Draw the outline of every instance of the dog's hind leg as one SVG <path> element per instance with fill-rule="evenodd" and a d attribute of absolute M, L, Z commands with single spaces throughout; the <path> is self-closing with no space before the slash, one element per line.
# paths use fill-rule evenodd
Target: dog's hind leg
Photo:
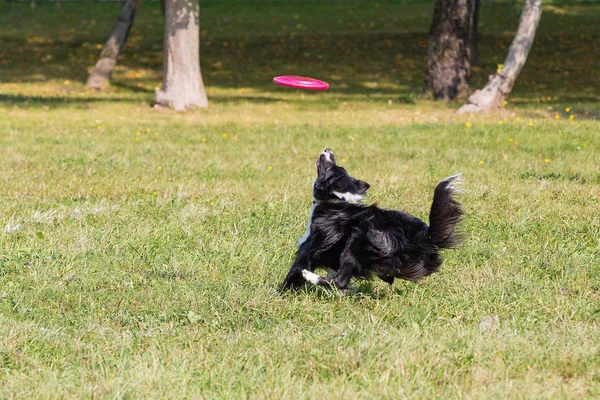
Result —
<path fill-rule="evenodd" d="M 339 289 L 346 289 L 351 279 L 361 268 L 359 263 L 355 256 L 348 250 L 344 250 L 340 258 L 340 268 L 331 280 Z"/>
<path fill-rule="evenodd" d="M 353 276 L 363 276 L 362 266 L 353 252 L 353 247 L 356 247 L 357 240 L 357 236 L 355 233 L 348 241 L 340 256 L 340 262 L 338 270 L 330 280 L 334 284 L 340 289 L 346 289 L 350 281 Z"/>

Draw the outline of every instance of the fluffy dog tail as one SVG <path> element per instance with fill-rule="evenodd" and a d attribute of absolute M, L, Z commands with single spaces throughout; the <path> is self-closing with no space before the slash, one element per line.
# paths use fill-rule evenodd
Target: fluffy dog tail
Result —
<path fill-rule="evenodd" d="M 457 186 L 460 182 L 461 173 L 449 177 L 440 182 L 435 189 L 433 201 L 429 218 L 428 242 L 436 246 L 441 249 L 452 248 L 459 244 L 461 237 L 457 230 L 457 226 L 461 219 L 464 213 L 459 202 L 454 198 L 454 194 L 461 193 Z"/>

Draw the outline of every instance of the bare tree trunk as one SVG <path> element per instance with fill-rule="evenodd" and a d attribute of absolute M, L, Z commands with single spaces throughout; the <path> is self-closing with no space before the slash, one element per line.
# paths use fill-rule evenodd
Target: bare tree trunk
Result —
<path fill-rule="evenodd" d="M 125 0 L 115 25 L 108 40 L 107 41 L 94 68 L 87 81 L 86 86 L 88 88 L 101 90 L 107 81 L 109 81 L 121 50 L 126 41 L 134 21 L 137 10 L 142 0 Z"/>
<path fill-rule="evenodd" d="M 542 12 L 542 0 L 525 0 L 524 8 L 522 12 L 518 29 L 509 49 L 508 54 L 504 62 L 504 66 L 500 72 L 490 76 L 488 84 L 482 90 L 478 90 L 469 97 L 468 103 L 463 106 L 456 112 L 460 114 L 467 112 L 479 112 L 486 111 L 500 106 L 505 100 L 513 88 L 517 78 L 525 63 L 533 42 Z"/>
<path fill-rule="evenodd" d="M 199 13 L 198 0 L 165 0 L 165 9 L 164 52 L 163 81 L 162 90 L 157 90 L 155 98 L 156 106 L 170 107 L 176 110 L 183 110 L 195 107 L 206 107 L 208 104 L 200 69 L 199 38 Z"/>
<path fill-rule="evenodd" d="M 470 50 L 473 18 L 474 0 L 436 0 L 434 6 L 433 20 L 430 32 L 425 84 L 425 95 L 432 95 L 436 99 L 450 100 L 468 96 L 470 79 Z"/>
<path fill-rule="evenodd" d="M 471 54 L 471 66 L 480 66 L 480 55 L 478 45 L 479 36 L 478 31 L 480 5 L 480 0 L 475 0 L 474 4 L 473 17 L 472 27 L 471 42 L 471 50 L 470 48 Z"/>

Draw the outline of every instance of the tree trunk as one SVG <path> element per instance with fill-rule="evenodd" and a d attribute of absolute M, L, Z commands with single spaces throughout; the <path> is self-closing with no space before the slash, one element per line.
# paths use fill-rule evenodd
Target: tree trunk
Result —
<path fill-rule="evenodd" d="M 478 45 L 479 36 L 478 31 L 480 5 L 480 0 L 475 0 L 474 4 L 473 17 L 472 27 L 471 42 L 471 50 L 470 48 L 471 54 L 471 66 L 480 66 L 480 55 Z"/>
<path fill-rule="evenodd" d="M 137 10 L 142 0 L 125 0 L 115 25 L 108 40 L 105 44 L 103 49 L 93 71 L 87 79 L 86 88 L 102 90 L 107 81 L 109 81 L 117 61 L 118 56 L 120 53 L 132 27 Z"/>
<path fill-rule="evenodd" d="M 500 72 L 490 76 L 488 84 L 482 90 L 478 90 L 468 98 L 468 103 L 463 106 L 456 112 L 460 114 L 467 112 L 479 112 L 486 111 L 500 106 L 505 100 L 513 88 L 517 78 L 526 61 L 527 57 L 532 45 L 542 12 L 542 0 L 525 0 L 524 8 L 522 12 L 518 29 L 516 34 L 509 48 L 507 57 Z"/>
<path fill-rule="evenodd" d="M 176 110 L 183 110 L 195 107 L 206 107 L 208 104 L 200 69 L 199 40 L 199 13 L 198 0 L 165 0 L 165 9 L 164 50 L 163 80 L 162 90 L 156 90 L 156 106 L 170 107 Z"/>
<path fill-rule="evenodd" d="M 433 19 L 430 33 L 425 84 L 425 95 L 432 95 L 436 99 L 450 100 L 468 96 L 470 79 L 470 51 L 474 4 L 475 0 L 435 0 Z"/>

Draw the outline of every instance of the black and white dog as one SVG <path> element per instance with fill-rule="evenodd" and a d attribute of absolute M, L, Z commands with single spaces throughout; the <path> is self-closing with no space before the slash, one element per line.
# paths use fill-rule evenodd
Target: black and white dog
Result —
<path fill-rule="evenodd" d="M 336 165 L 333 151 L 325 149 L 316 162 L 318 176 L 313 185 L 313 201 L 306 233 L 299 241 L 296 259 L 282 285 L 282 290 L 300 286 L 307 282 L 320 286 L 346 288 L 351 278 L 368 278 L 375 275 L 391 285 L 396 278 L 414 281 L 431 274 L 441 265 L 440 250 L 450 248 L 459 243 L 459 237 L 456 228 L 463 214 L 460 203 L 452 196 L 457 192 L 455 184 L 459 175 L 452 176 L 439 183 L 435 190 L 429 218 L 429 227 L 421 220 L 404 212 L 380 209 L 375 205 L 367 206 L 360 204 L 370 185 L 349 175 L 345 169 Z M 334 271 L 327 279 L 313 272 L 318 266 Z"/>

